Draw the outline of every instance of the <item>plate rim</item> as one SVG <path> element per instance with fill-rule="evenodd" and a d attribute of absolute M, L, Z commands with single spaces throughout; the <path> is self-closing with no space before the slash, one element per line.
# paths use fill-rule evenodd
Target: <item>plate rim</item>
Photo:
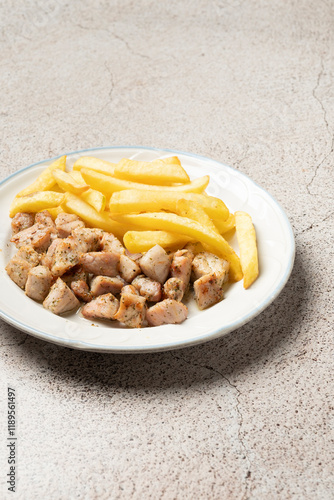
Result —
<path fill-rule="evenodd" d="M 39 161 L 22 168 L 11 174 L 0 181 L 0 187 L 11 179 L 32 168 L 47 162 L 51 162 L 62 156 L 68 156 L 95 151 L 126 149 L 135 149 L 160 152 L 186 156 L 205 161 L 213 164 L 220 165 L 231 172 L 236 172 L 267 195 L 278 210 L 284 221 L 288 237 L 288 263 L 282 276 L 275 289 L 258 306 L 238 320 L 229 324 L 227 328 L 222 327 L 216 328 L 209 334 L 205 334 L 195 338 L 185 339 L 178 341 L 173 340 L 166 343 L 156 345 L 152 344 L 148 346 L 143 345 L 133 346 L 103 346 L 92 343 L 70 339 L 66 339 L 49 334 L 42 330 L 38 330 L 23 323 L 2 310 L 1 304 L 0 307 L 0 316 L 4 321 L 20 330 L 30 334 L 34 337 L 66 347 L 84 351 L 125 354 L 159 352 L 188 347 L 201 344 L 221 337 L 243 326 L 251 321 L 263 311 L 276 299 L 283 289 L 287 282 L 290 276 L 294 265 L 296 250 L 295 240 L 293 230 L 289 218 L 280 204 L 267 190 L 262 187 L 248 175 L 220 161 L 205 156 L 174 149 L 135 145 L 119 145 L 115 146 L 105 146 L 89 148 L 63 153 L 54 157 Z"/>

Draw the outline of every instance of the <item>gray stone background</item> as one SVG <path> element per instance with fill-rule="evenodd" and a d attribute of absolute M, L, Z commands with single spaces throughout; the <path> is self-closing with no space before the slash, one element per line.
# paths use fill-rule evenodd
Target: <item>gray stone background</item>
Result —
<path fill-rule="evenodd" d="M 190 151 L 219 160 L 247 173 L 283 205 L 295 232 L 297 254 L 292 276 L 278 299 L 254 321 L 220 340 L 184 350 L 146 355 L 107 355 L 74 351 L 39 341 L 0 322 L 1 390 L 0 498 L 25 499 L 322 499 L 334 499 L 333 468 L 333 199 L 334 195 L 333 156 L 334 135 L 333 40 L 334 3 L 330 1 L 237 0 L 125 1 L 8 0 L 0 4 L 1 179 L 30 163 L 83 148 L 116 145 L 142 145 Z M 19 444 L 17 493 L 9 494 L 6 489 L 6 384 L 14 384 L 18 393 Z"/>

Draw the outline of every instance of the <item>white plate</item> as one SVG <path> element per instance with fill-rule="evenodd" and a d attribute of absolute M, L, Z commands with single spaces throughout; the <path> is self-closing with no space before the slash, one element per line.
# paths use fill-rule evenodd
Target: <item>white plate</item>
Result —
<path fill-rule="evenodd" d="M 284 212 L 277 202 L 264 190 L 243 174 L 225 165 L 210 159 L 177 151 L 138 147 L 112 147 L 80 151 L 68 154 L 68 166 L 72 166 L 77 159 L 84 154 L 115 162 L 125 157 L 140 160 L 151 160 L 177 154 L 192 179 L 209 173 L 211 179 L 207 192 L 224 200 L 230 211 L 243 210 L 251 214 L 257 233 L 259 254 L 260 276 L 248 290 L 243 289 L 242 281 L 229 286 L 222 302 L 205 311 L 199 311 L 194 303 L 190 304 L 188 319 L 180 325 L 167 325 L 151 328 L 135 329 L 121 328 L 100 323 L 95 325 L 76 314 L 65 317 L 58 317 L 46 310 L 39 304 L 27 298 L 22 290 L 9 279 L 4 268 L 14 251 L 13 246 L 9 242 L 11 231 L 10 219 L 8 213 L 10 204 L 16 193 L 33 181 L 37 176 L 53 159 L 37 163 L 19 171 L 0 183 L 0 213 L 1 217 L 0 250 L 0 316 L 8 323 L 36 337 L 65 346 L 85 350 L 105 352 L 139 352 L 160 351 L 193 345 L 217 338 L 245 324 L 266 308 L 278 295 L 286 283 L 293 267 L 295 248 L 293 233 L 289 222 Z M 238 250 L 235 239 L 230 243 Z"/>

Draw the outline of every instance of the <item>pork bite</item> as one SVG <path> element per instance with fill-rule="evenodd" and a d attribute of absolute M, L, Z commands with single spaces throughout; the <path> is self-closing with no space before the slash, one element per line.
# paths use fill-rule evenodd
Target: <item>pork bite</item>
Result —
<path fill-rule="evenodd" d="M 54 263 L 54 259 L 56 248 L 57 247 L 59 243 L 63 241 L 61 238 L 57 238 L 52 241 L 52 242 L 47 250 L 47 252 L 41 256 L 41 264 L 51 269 Z"/>
<path fill-rule="evenodd" d="M 90 285 L 91 295 L 96 296 L 102 295 L 108 293 L 116 294 L 120 293 L 122 289 L 126 283 L 123 279 L 119 277 L 99 276 L 95 276 L 92 280 Z"/>
<path fill-rule="evenodd" d="M 157 302 L 161 300 L 162 294 L 162 288 L 160 283 L 154 280 L 143 275 L 139 275 L 132 281 L 132 285 L 139 291 L 140 295 L 144 297 L 149 301 L 153 302 Z"/>
<path fill-rule="evenodd" d="M 84 223 L 76 214 L 60 213 L 56 218 L 55 222 L 55 226 L 57 230 L 59 238 L 66 238 L 71 235 L 74 229 L 86 227 Z"/>
<path fill-rule="evenodd" d="M 83 253 L 89 252 L 93 252 L 101 250 L 101 245 L 102 237 L 104 233 L 103 230 L 95 228 L 85 228 L 80 227 L 72 230 L 72 237 L 76 239 L 78 250 Z"/>
<path fill-rule="evenodd" d="M 35 224 L 30 227 L 19 232 L 12 237 L 10 241 L 15 244 L 17 248 L 20 248 L 21 246 L 30 245 L 38 252 L 45 252 L 49 246 L 51 242 L 51 234 L 52 232 L 50 227 L 39 224 Z"/>
<path fill-rule="evenodd" d="M 37 223 L 50 228 L 51 234 L 51 239 L 52 241 L 57 238 L 58 234 L 55 224 L 48 210 L 45 210 L 40 212 L 36 213 L 35 218 L 35 224 Z"/>
<path fill-rule="evenodd" d="M 20 288 L 24 289 L 28 278 L 28 274 L 30 270 L 33 266 L 25 260 L 19 257 L 14 256 L 8 263 L 5 269 L 7 273 L 11 280 L 15 282 Z"/>
<path fill-rule="evenodd" d="M 20 212 L 13 217 L 11 224 L 12 230 L 12 236 L 13 236 L 21 231 L 30 227 L 33 226 L 35 218 L 34 213 Z"/>
<path fill-rule="evenodd" d="M 176 281 L 172 281 L 168 284 L 164 293 L 171 294 L 173 291 L 174 286 L 174 292 L 178 298 L 174 299 L 180 301 L 186 291 L 189 284 L 192 269 L 193 253 L 187 249 L 183 249 L 175 252 L 173 256 L 171 265 L 170 270 L 170 275 L 173 280 L 174 277 Z"/>
<path fill-rule="evenodd" d="M 111 233 L 106 233 L 106 231 L 103 235 L 101 243 L 102 249 L 102 251 L 117 253 L 121 255 L 124 255 L 126 251 L 124 247 L 118 239 L 118 238 Z"/>
<path fill-rule="evenodd" d="M 105 319 L 112 320 L 119 307 L 119 301 L 111 293 L 107 293 L 99 296 L 95 298 L 90 302 L 83 307 L 81 311 L 82 315 L 87 319 Z"/>
<path fill-rule="evenodd" d="M 72 236 L 67 238 L 63 239 L 56 245 L 52 259 L 52 264 L 51 271 L 54 276 L 61 276 L 79 263 L 80 257 L 76 240 Z"/>
<path fill-rule="evenodd" d="M 179 302 L 182 300 L 184 293 L 184 283 L 180 278 L 176 278 L 172 277 L 167 280 L 163 286 L 163 298 L 165 299 L 167 298 L 175 300 Z"/>
<path fill-rule="evenodd" d="M 28 245 L 24 246 L 23 246 L 16 252 L 15 257 L 18 258 L 22 258 L 22 259 L 27 261 L 32 266 L 36 266 L 40 263 L 41 255 L 36 252 L 33 248 L 32 246 Z"/>
<path fill-rule="evenodd" d="M 80 306 L 80 302 L 79 301 L 71 290 L 61 278 L 58 278 L 56 282 L 52 286 L 47 296 L 43 302 L 44 308 L 48 309 L 53 313 L 57 315 L 65 313 L 73 310 Z"/>
<path fill-rule="evenodd" d="M 137 276 L 142 272 L 140 267 L 138 263 L 137 263 L 126 255 L 120 255 L 119 268 L 119 273 L 122 278 L 127 282 L 130 282 Z"/>
<path fill-rule="evenodd" d="M 146 325 L 146 299 L 134 293 L 130 290 L 128 290 L 128 285 L 125 291 L 121 293 L 120 306 L 118 312 L 114 315 L 114 319 L 118 320 L 125 325 L 132 328 L 140 328 Z"/>
<path fill-rule="evenodd" d="M 224 296 L 223 284 L 225 283 L 225 273 L 219 275 L 213 274 L 208 274 L 201 277 L 195 281 L 193 285 L 194 289 L 196 302 L 200 311 L 214 305 L 223 300 Z"/>
<path fill-rule="evenodd" d="M 225 281 L 229 280 L 228 279 L 229 263 L 223 259 L 209 252 L 199 252 L 194 258 L 192 262 L 192 272 L 194 281 L 202 277 L 202 276 L 210 274 L 223 275 L 225 276 Z"/>
<path fill-rule="evenodd" d="M 85 271 L 92 274 L 96 275 L 100 275 L 114 277 L 119 274 L 119 269 L 120 255 L 115 253 L 107 252 L 90 252 L 88 253 L 81 254 L 79 261 Z"/>
<path fill-rule="evenodd" d="M 168 255 L 164 249 L 160 245 L 156 245 L 149 250 L 148 250 L 144 256 L 140 259 L 139 263 L 142 270 L 144 274 L 150 278 L 163 284 L 167 278 L 169 273 L 170 263 L 170 259 Z"/>
<path fill-rule="evenodd" d="M 43 301 L 48 294 L 53 278 L 52 274 L 49 268 L 39 265 L 34 267 L 29 271 L 25 287 L 25 292 L 27 296 L 37 301 Z"/>
<path fill-rule="evenodd" d="M 166 299 L 150 307 L 147 311 L 146 317 L 149 325 L 152 326 L 159 326 L 165 324 L 178 324 L 183 322 L 187 317 L 188 313 L 188 309 L 183 303 L 170 299 Z"/>

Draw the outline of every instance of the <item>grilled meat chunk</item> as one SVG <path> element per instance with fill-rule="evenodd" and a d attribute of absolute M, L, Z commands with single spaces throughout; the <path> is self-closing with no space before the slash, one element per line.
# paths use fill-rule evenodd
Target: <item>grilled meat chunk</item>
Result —
<path fill-rule="evenodd" d="M 181 298 L 175 300 L 179 301 L 183 299 L 182 298 L 189 284 L 191 273 L 193 257 L 193 253 L 188 250 L 185 249 L 174 252 L 170 270 L 170 274 L 171 278 L 176 278 L 181 280 L 182 284 L 180 288 L 181 293 L 176 294 Z M 171 282 L 171 284 L 177 285 L 177 282 Z M 170 285 L 166 287 L 169 288 Z"/>
<path fill-rule="evenodd" d="M 142 270 L 145 275 L 162 284 L 164 283 L 168 275 L 170 266 L 170 260 L 168 255 L 164 249 L 160 245 L 156 245 L 149 250 L 148 250 L 144 256 L 140 260 L 140 266 Z"/>
<path fill-rule="evenodd" d="M 48 294 L 43 303 L 44 308 L 48 309 L 53 313 L 59 315 L 71 311 L 76 308 L 80 305 L 79 301 L 71 290 L 61 278 L 58 278 L 56 282 L 52 286 Z"/>
<path fill-rule="evenodd" d="M 122 289 L 126 283 L 123 279 L 119 277 L 99 276 L 95 276 L 92 280 L 90 286 L 92 296 L 97 296 L 102 295 L 108 293 L 116 294 L 120 293 Z"/>
<path fill-rule="evenodd" d="M 105 319 L 112 320 L 119 307 L 119 301 L 111 293 L 107 293 L 99 296 L 84 306 L 81 311 L 83 316 L 87 319 Z"/>
<path fill-rule="evenodd" d="M 53 278 L 52 274 L 49 268 L 42 265 L 37 265 L 39 266 L 34 267 L 29 271 L 25 288 L 25 292 L 27 296 L 37 301 L 43 301 L 48 294 Z"/>
<path fill-rule="evenodd" d="M 5 269 L 8 275 L 20 288 L 24 289 L 27 281 L 29 271 L 33 266 L 27 261 L 19 257 L 14 256 L 8 263 Z"/>
<path fill-rule="evenodd" d="M 229 263 L 223 259 L 209 252 L 199 252 L 194 258 L 192 262 L 192 267 L 193 277 L 194 281 L 205 275 L 209 274 L 224 275 L 226 282 L 228 279 Z"/>
<path fill-rule="evenodd" d="M 59 238 L 66 238 L 71 235 L 72 231 L 77 228 L 81 228 L 85 227 L 85 223 L 75 214 L 61 213 L 56 218 L 55 222 L 55 226 L 57 230 Z"/>
<path fill-rule="evenodd" d="M 50 227 L 42 225 L 37 223 L 32 226 L 17 233 L 12 237 L 10 241 L 14 243 L 18 248 L 25 245 L 31 245 L 36 251 L 41 252 L 45 252 L 49 246 L 51 242 L 51 235 L 52 231 Z"/>
<path fill-rule="evenodd" d="M 143 327 L 147 323 L 145 322 L 146 316 L 146 300 L 145 298 L 135 294 L 132 290 L 128 291 L 128 286 L 125 286 L 125 291 L 121 293 L 120 306 L 118 312 L 114 315 L 114 319 L 119 321 L 125 325 L 129 327 L 135 328 L 139 328 Z"/>
<path fill-rule="evenodd" d="M 179 303 L 182 299 L 184 294 L 184 283 L 180 278 L 172 277 L 167 280 L 164 284 L 163 289 L 163 296 L 165 300 L 167 298 L 175 300 Z"/>
<path fill-rule="evenodd" d="M 16 252 L 15 257 L 18 258 L 22 258 L 22 259 L 27 261 L 32 266 L 37 266 L 40 262 L 40 260 L 41 256 L 34 250 L 32 246 L 28 245 L 24 246 L 23 246 Z"/>
<path fill-rule="evenodd" d="M 79 263 L 80 257 L 76 240 L 71 236 L 63 239 L 56 245 L 52 259 L 52 264 L 51 271 L 54 276 L 61 276 Z"/>
<path fill-rule="evenodd" d="M 148 301 L 157 302 L 161 300 L 162 293 L 161 284 L 153 279 L 149 278 L 144 275 L 139 275 L 132 281 L 132 285 L 138 290 L 140 294 L 148 300 Z"/>
<path fill-rule="evenodd" d="M 126 282 L 130 282 L 137 276 L 142 272 L 140 267 L 138 263 L 137 263 L 133 260 L 125 255 L 120 255 L 119 269 L 119 273 L 120 275 Z"/>
<path fill-rule="evenodd" d="M 12 230 L 12 234 L 13 236 L 21 231 L 33 226 L 35 217 L 33 213 L 19 212 L 13 218 L 11 224 Z"/>
<path fill-rule="evenodd" d="M 207 308 L 219 302 L 223 299 L 224 295 L 223 285 L 225 281 L 225 273 L 222 273 L 219 275 L 211 273 L 203 276 L 196 280 L 193 285 L 194 287 L 195 297 L 198 307 L 202 310 Z"/>
<path fill-rule="evenodd" d="M 108 252 L 91 252 L 87 253 L 81 254 L 80 263 L 85 271 L 98 276 L 99 275 L 115 277 L 119 272 L 119 262 L 120 258 L 119 254 Z"/>
<path fill-rule="evenodd" d="M 166 299 L 150 307 L 147 311 L 147 319 L 150 326 L 159 326 L 165 324 L 176 324 L 181 323 L 187 318 L 188 312 L 188 308 L 182 303 L 176 301 L 172 299 Z"/>
<path fill-rule="evenodd" d="M 83 253 L 89 252 L 93 252 L 101 250 L 101 243 L 103 232 L 101 229 L 91 228 L 77 228 L 72 231 L 72 237 L 76 239 L 78 248 L 78 252 L 79 251 Z"/>
<path fill-rule="evenodd" d="M 111 233 L 104 233 L 103 235 L 101 245 L 102 243 L 102 250 L 108 252 L 117 253 L 121 255 L 125 255 L 125 249 L 124 247 L 118 239 L 118 238 Z"/>

